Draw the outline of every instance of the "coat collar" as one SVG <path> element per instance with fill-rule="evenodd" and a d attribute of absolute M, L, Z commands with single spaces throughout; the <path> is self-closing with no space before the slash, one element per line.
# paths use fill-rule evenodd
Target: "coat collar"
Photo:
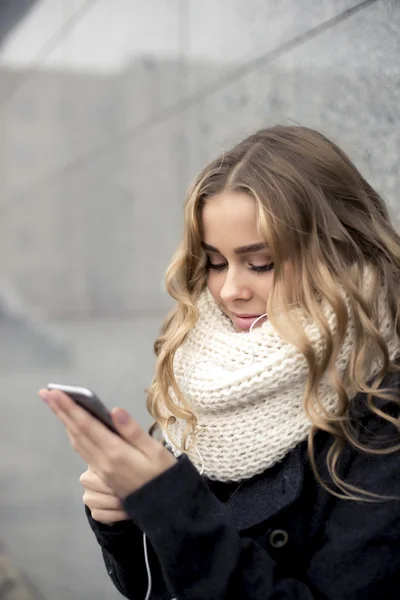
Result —
<path fill-rule="evenodd" d="M 290 505 L 299 497 L 302 488 L 304 475 L 304 444 L 299 444 L 296 448 L 286 455 L 282 461 L 260 475 L 245 481 L 231 497 L 227 500 L 226 505 L 230 510 L 236 522 L 238 530 L 245 530 L 271 518 Z"/>

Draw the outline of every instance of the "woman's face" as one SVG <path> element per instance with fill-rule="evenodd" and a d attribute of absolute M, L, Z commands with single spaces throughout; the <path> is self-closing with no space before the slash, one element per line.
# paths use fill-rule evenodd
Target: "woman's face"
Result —
<path fill-rule="evenodd" d="M 258 232 L 256 202 L 251 196 L 243 192 L 225 192 L 208 200 L 202 210 L 203 246 L 208 258 L 208 287 L 212 296 L 232 322 L 237 332 L 249 330 L 255 319 L 266 312 L 266 306 L 273 282 L 273 265 L 270 252 Z M 254 326 L 260 326 L 265 319 L 261 319 Z"/>

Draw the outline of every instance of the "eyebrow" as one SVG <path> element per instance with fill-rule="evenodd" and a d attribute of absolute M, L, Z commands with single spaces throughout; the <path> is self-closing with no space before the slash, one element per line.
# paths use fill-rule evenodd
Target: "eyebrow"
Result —
<path fill-rule="evenodd" d="M 266 243 L 256 243 L 249 245 L 238 247 L 233 250 L 234 254 L 239 255 L 248 254 L 257 252 L 268 249 Z M 219 254 L 222 254 L 217 248 L 202 241 L 202 246 L 205 251 L 211 252 Z"/>

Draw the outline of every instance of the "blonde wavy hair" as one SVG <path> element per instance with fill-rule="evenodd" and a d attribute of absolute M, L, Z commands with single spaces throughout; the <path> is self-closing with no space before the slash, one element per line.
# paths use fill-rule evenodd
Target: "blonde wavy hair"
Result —
<path fill-rule="evenodd" d="M 309 455 L 317 480 L 338 497 L 348 498 L 361 491 L 340 478 L 338 471 L 340 454 L 347 442 L 360 450 L 372 453 L 398 452 L 400 444 L 395 443 L 383 448 L 359 441 L 350 412 L 351 402 L 346 392 L 346 385 L 351 382 L 356 391 L 366 393 L 368 408 L 400 431 L 400 420 L 378 406 L 377 400 L 399 401 L 393 390 L 379 388 L 386 373 L 400 371 L 400 365 L 390 360 L 387 346 L 379 330 L 378 289 L 383 286 L 394 333 L 400 340 L 400 238 L 390 221 L 384 201 L 368 183 L 342 150 L 316 130 L 298 126 L 276 126 L 255 133 L 209 164 L 199 175 L 189 191 L 184 211 L 184 235 L 166 273 L 166 287 L 177 304 L 168 316 L 154 346 L 157 359 L 154 379 L 148 393 L 148 409 L 155 421 L 154 429 L 166 427 L 178 417 L 187 423 L 181 449 L 185 453 L 187 438 L 195 439 L 196 418 L 181 392 L 174 377 L 173 362 L 175 353 L 198 319 L 197 301 L 207 282 L 207 261 L 202 245 L 201 207 L 212 197 L 225 191 L 245 191 L 257 202 L 259 231 L 271 251 L 274 265 L 273 287 L 267 305 L 268 318 L 283 338 L 301 351 L 308 361 L 309 373 L 304 396 L 304 408 L 313 424 L 308 441 Z M 348 310 L 337 286 L 338 280 L 346 292 L 355 320 L 355 340 L 345 377 L 341 378 L 336 371 L 335 362 L 345 335 L 348 319 Z M 305 309 L 318 325 L 326 343 L 322 360 L 317 362 L 314 350 L 300 325 L 292 321 L 290 313 L 293 305 Z M 327 457 L 327 464 L 335 489 L 329 488 L 318 474 L 314 440 L 317 430 L 329 431 L 334 440 Z M 318 386 L 326 371 L 338 396 L 338 413 L 327 415 L 318 396 Z M 334 308 L 338 324 L 337 333 L 333 336 L 321 307 L 320 299 L 326 299 Z M 369 298 L 362 297 L 362 275 L 367 264 L 373 272 L 373 290 Z M 378 359 L 381 369 L 372 383 L 367 380 L 373 358 Z M 284 263 L 290 265 L 297 285 L 286 285 Z M 277 311 L 285 317 L 286 326 L 276 319 Z M 171 399 L 170 388 L 175 392 L 179 405 Z"/>

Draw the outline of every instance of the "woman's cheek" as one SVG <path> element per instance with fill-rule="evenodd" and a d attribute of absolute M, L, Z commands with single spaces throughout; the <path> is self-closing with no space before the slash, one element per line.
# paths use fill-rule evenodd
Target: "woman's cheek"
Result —
<path fill-rule="evenodd" d="M 222 286 L 221 278 L 220 273 L 218 273 L 210 271 L 208 274 L 207 281 L 207 285 L 210 292 L 214 299 L 215 300 L 219 303 L 221 286 Z"/>

